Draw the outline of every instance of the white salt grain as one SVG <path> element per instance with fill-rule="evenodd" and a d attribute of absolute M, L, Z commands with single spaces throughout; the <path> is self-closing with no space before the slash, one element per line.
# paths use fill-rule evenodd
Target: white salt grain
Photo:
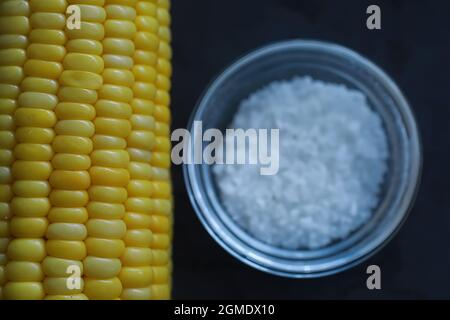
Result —
<path fill-rule="evenodd" d="M 387 140 L 379 115 L 370 109 L 365 97 L 361 92 L 349 89 L 344 86 L 316 81 L 307 76 L 287 81 L 274 82 L 242 102 L 232 124 L 232 128 L 280 128 L 280 168 L 278 174 L 271 176 L 260 175 L 260 165 L 214 165 L 213 171 L 224 206 L 233 219 L 252 236 L 268 244 L 291 249 L 306 248 L 314 249 L 325 246 L 336 240 L 344 238 L 367 222 L 378 203 L 380 190 L 387 167 L 388 149 Z"/>

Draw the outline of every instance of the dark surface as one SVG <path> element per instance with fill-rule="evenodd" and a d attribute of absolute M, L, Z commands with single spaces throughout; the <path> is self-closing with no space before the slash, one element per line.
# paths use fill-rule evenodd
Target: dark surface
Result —
<path fill-rule="evenodd" d="M 382 10 L 382 31 L 369 31 L 366 27 L 366 8 L 370 3 L 365 1 L 269 0 L 173 0 L 173 17 L 174 81 L 172 94 L 173 128 L 186 127 L 189 115 L 202 92 L 215 75 L 244 53 L 275 41 L 296 38 L 305 38 L 332 41 L 360 52 L 388 72 L 404 92 L 415 111 L 422 135 L 425 160 L 422 183 L 415 205 L 406 223 L 394 239 L 380 252 L 360 266 L 334 276 L 312 280 L 295 280 L 276 277 L 253 269 L 236 260 L 224 251 L 207 233 L 198 220 L 190 204 L 184 184 L 181 167 L 174 167 L 173 175 L 176 206 L 174 261 L 174 299 L 253 299 L 356 298 L 450 298 L 450 155 L 449 151 L 450 113 L 450 7 L 449 1 L 377 1 Z M 382 273 L 382 290 L 376 292 L 366 289 L 366 267 L 371 264 L 381 265 Z"/>

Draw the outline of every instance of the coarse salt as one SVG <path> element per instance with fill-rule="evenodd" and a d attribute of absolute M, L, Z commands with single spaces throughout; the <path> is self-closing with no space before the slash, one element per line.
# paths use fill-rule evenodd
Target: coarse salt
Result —
<path fill-rule="evenodd" d="M 277 81 L 255 93 L 241 103 L 232 123 L 231 128 L 280 128 L 279 162 L 278 174 L 271 176 L 260 175 L 260 165 L 214 165 L 213 171 L 223 205 L 234 220 L 252 236 L 270 245 L 290 249 L 306 248 L 311 249 L 319 248 L 346 237 L 369 220 L 379 201 L 382 182 L 387 171 L 387 161 L 389 153 L 386 135 L 379 115 L 370 109 L 366 98 L 361 92 L 349 89 L 342 85 L 321 82 L 308 77 L 298 77 L 288 81 Z"/>

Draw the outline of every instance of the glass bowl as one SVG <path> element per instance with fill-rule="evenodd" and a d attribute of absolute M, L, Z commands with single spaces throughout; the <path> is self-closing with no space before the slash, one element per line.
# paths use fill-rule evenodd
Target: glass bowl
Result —
<path fill-rule="evenodd" d="M 312 250 L 292 250 L 271 246 L 252 237 L 233 220 L 222 205 L 210 166 L 206 164 L 184 164 L 183 169 L 185 181 L 191 202 L 201 222 L 212 237 L 228 252 L 243 262 L 257 269 L 277 275 L 296 278 L 308 278 L 319 277 L 340 272 L 364 261 L 387 243 L 399 229 L 406 218 L 414 200 L 419 184 L 422 159 L 420 139 L 416 122 L 407 101 L 392 79 L 377 66 L 360 55 L 339 45 L 316 41 L 295 40 L 273 44 L 257 50 L 238 60 L 217 77 L 204 93 L 192 115 L 188 126 L 193 140 L 203 141 L 193 129 L 194 121 L 202 121 L 203 131 L 212 128 L 223 130 L 230 124 L 241 100 L 275 80 L 286 80 L 298 76 L 310 76 L 314 79 L 332 83 L 343 84 L 349 88 L 357 89 L 365 94 L 371 108 L 381 116 L 388 139 L 390 154 L 388 162 L 388 170 L 380 197 L 380 201 L 370 220 L 343 240 L 337 241 L 325 247 Z M 193 156 L 194 146 L 188 151 Z"/>

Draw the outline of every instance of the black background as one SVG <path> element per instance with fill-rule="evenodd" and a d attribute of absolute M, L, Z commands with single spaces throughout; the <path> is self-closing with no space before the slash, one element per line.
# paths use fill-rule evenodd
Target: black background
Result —
<path fill-rule="evenodd" d="M 450 298 L 450 218 L 448 210 L 450 206 L 450 157 L 448 140 L 450 124 L 450 6 L 448 1 L 418 1 L 394 0 L 390 1 L 306 0 L 172 0 L 174 68 L 172 96 L 172 128 L 185 128 L 190 114 L 203 90 L 216 75 L 237 58 L 251 50 L 275 41 L 297 38 L 327 40 L 346 46 L 363 54 L 388 72 L 404 92 L 416 114 L 423 140 L 424 164 L 422 184 L 414 207 L 406 223 L 394 239 L 379 253 L 359 266 L 334 276 L 311 280 L 296 280 L 277 277 L 253 269 L 236 260 L 219 247 L 201 226 L 190 204 L 184 185 L 181 167 L 174 167 L 173 174 L 175 198 L 174 299 L 239 299 L 370 298 Z M 366 266 L 376 264 L 382 268 L 382 291 L 369 291 L 366 287 Z M 382 30 L 371 31 L 366 28 L 366 7 L 371 4 L 379 4 L 382 11 Z"/>

